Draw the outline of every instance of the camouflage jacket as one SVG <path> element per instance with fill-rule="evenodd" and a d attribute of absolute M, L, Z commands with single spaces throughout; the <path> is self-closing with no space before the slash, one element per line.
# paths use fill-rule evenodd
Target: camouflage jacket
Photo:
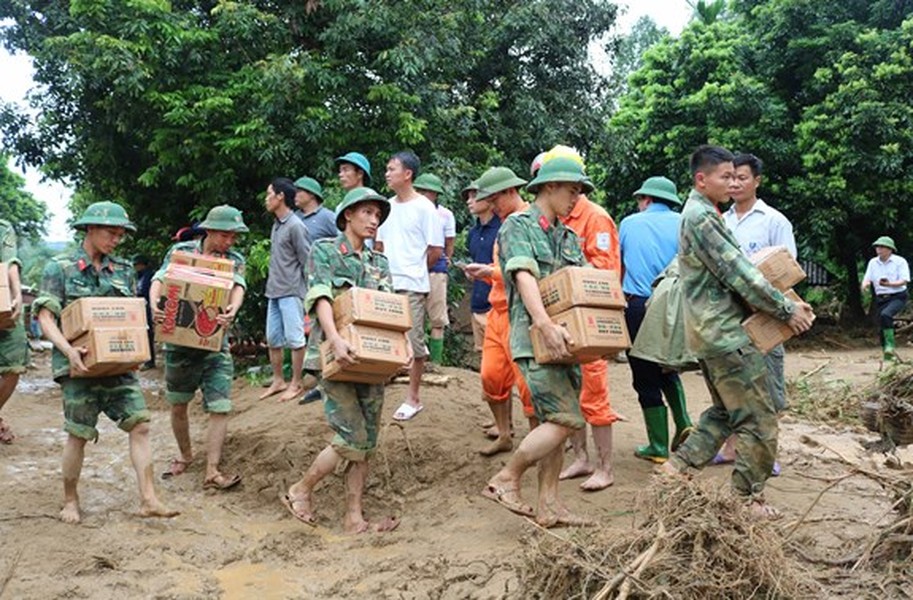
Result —
<path fill-rule="evenodd" d="M 533 358 L 533 353 L 529 330 L 532 320 L 514 283 L 514 274 L 518 271 L 528 271 L 538 280 L 565 266 L 578 266 L 587 265 L 581 250 L 580 240 L 574 232 L 558 220 L 549 222 L 534 202 L 528 210 L 510 215 L 501 226 L 498 236 L 498 257 L 501 265 L 508 298 L 508 307 L 510 319 L 510 347 L 513 358 Z"/>
<path fill-rule="evenodd" d="M 59 319 L 61 311 L 69 304 L 83 297 L 135 297 L 135 278 L 133 266 L 129 261 L 111 256 L 103 256 L 101 260 L 101 268 L 98 272 L 81 244 L 69 254 L 60 255 L 48 262 L 44 269 L 38 298 L 32 303 L 32 312 L 37 315 L 41 309 L 49 309 Z M 69 374 L 69 360 L 54 346 L 52 354 L 52 375 L 55 379 Z"/>
<path fill-rule="evenodd" d="M 21 267 L 21 263 L 17 256 L 17 237 L 14 229 L 9 221 L 0 220 L 0 262 L 7 263 L 15 263 Z"/>
<path fill-rule="evenodd" d="M 715 206 L 699 192 L 692 190 L 682 213 L 682 221 L 679 233 L 679 254 L 680 282 L 684 299 L 685 336 L 688 350 L 700 359 L 721 356 L 751 343 L 740 322 L 748 313 L 748 304 L 785 322 L 790 318 L 795 308 L 794 304 L 769 284 L 758 269 L 752 265 L 742 252 L 738 242 L 726 226 Z"/>
<path fill-rule="evenodd" d="M 305 361 L 305 368 L 312 371 L 321 371 L 319 346 L 324 339 L 319 321 L 316 314 L 316 304 L 321 297 L 333 301 L 337 296 L 351 287 L 358 287 L 390 292 L 394 291 L 388 260 L 383 254 L 375 252 L 365 246 L 361 252 L 353 250 L 350 243 L 344 234 L 340 233 L 336 238 L 326 238 L 316 241 L 312 247 L 309 258 L 308 279 L 308 290 L 305 300 L 305 312 L 311 316 L 312 328 L 308 337 Z"/>

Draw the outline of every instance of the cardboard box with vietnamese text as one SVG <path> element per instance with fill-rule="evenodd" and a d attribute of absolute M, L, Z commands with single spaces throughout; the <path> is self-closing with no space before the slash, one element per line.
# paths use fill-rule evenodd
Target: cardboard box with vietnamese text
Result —
<path fill-rule="evenodd" d="M 549 316 L 555 316 L 575 306 L 583 306 L 607 308 L 624 308 L 626 303 L 617 271 L 580 267 L 565 267 L 539 281 L 539 287 L 543 302 Z"/>
<path fill-rule="evenodd" d="M 208 273 L 214 275 L 231 278 L 234 274 L 234 261 L 230 259 L 220 258 L 212 256 L 182 251 L 173 251 L 170 257 L 170 265 L 187 266 L 200 269 L 204 269 Z"/>
<path fill-rule="evenodd" d="M 349 289 L 335 298 L 333 305 L 334 320 L 338 330 L 350 324 L 371 326 L 396 331 L 408 331 L 412 326 L 411 312 L 408 296 L 404 295 L 356 287 Z"/>
<path fill-rule="evenodd" d="M 102 377 L 123 374 L 135 369 L 151 357 L 146 328 L 112 328 L 100 327 L 92 329 L 72 342 L 73 347 L 85 347 L 89 350 L 82 358 L 84 364 L 90 370 L 86 373 L 80 373 L 71 368 L 71 377 L 77 378 Z"/>
<path fill-rule="evenodd" d="M 570 335 L 573 343 L 569 345 L 570 357 L 554 361 L 546 352 L 541 333 L 535 326 L 530 329 L 530 333 L 535 360 L 541 364 L 561 363 L 565 364 L 590 362 L 629 348 L 631 344 L 622 310 L 587 307 L 576 307 L 551 317 L 552 321 L 566 328 Z"/>
<path fill-rule="evenodd" d="M 742 325 L 752 342 L 764 355 L 777 346 L 794 337 L 794 333 L 787 323 L 763 312 L 756 312 L 743 320 Z M 802 300 L 793 290 L 787 290 L 784 295 L 795 302 Z"/>
<path fill-rule="evenodd" d="M 146 302 L 144 298 L 110 297 L 85 297 L 77 300 L 64 307 L 60 316 L 61 331 L 69 342 L 82 336 L 94 328 L 138 328 L 145 331 L 147 327 L 146 312 L 145 308 Z"/>
<path fill-rule="evenodd" d="M 784 246 L 771 246 L 763 249 L 751 255 L 749 259 L 762 273 L 772 286 L 783 292 L 786 292 L 805 279 L 806 275 L 803 269 Z"/>
<path fill-rule="evenodd" d="M 365 383 L 381 383 L 393 375 L 401 368 L 407 364 L 407 343 L 405 333 L 359 325 L 348 325 L 339 329 L 340 336 L 352 345 L 357 363 L 344 368 L 336 361 L 332 346 L 329 341 L 322 342 L 320 346 L 322 374 L 325 379 L 333 381 L 349 381 Z"/>
<path fill-rule="evenodd" d="M 231 291 L 234 285 L 231 279 L 201 274 L 192 269 L 178 266 L 171 266 L 165 274 L 159 306 L 165 313 L 164 321 L 156 325 L 156 340 L 180 346 L 216 351 L 221 349 L 226 330 L 217 322 L 217 316 L 227 308 Z"/>

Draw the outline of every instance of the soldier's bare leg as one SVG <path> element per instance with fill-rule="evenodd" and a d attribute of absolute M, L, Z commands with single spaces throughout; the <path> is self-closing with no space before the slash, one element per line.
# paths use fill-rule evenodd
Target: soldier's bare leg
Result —
<path fill-rule="evenodd" d="M 567 467 L 560 472 L 559 479 L 563 480 L 577 478 L 594 474 L 595 468 L 590 462 L 587 448 L 586 427 L 573 433 L 570 437 L 574 458 L 573 462 Z"/>
<path fill-rule="evenodd" d="M 321 480 L 334 471 L 341 458 L 339 454 L 332 446 L 327 445 L 318 455 L 302 479 L 291 486 L 288 490 L 286 497 L 287 506 L 296 518 L 307 524 L 314 524 L 316 520 L 312 506 L 312 496 L 314 488 Z"/>
<path fill-rule="evenodd" d="M 189 429 L 188 404 L 175 404 L 171 406 L 171 424 L 173 433 L 178 446 L 181 458 L 172 464 L 169 472 L 174 476 L 182 474 L 191 462 L 193 457 L 191 441 Z"/>
<path fill-rule="evenodd" d="M 69 434 L 63 452 L 62 466 L 64 489 L 64 505 L 58 517 L 65 523 L 72 524 L 80 523 L 81 518 L 77 488 L 84 459 L 84 452 L 86 440 Z"/>
<path fill-rule="evenodd" d="M 177 516 L 180 512 L 168 508 L 160 502 L 155 493 L 151 447 L 149 436 L 149 423 L 139 423 L 130 430 L 129 435 L 130 457 L 136 474 L 141 500 L 140 515 L 144 517 L 163 517 L 168 518 Z"/>

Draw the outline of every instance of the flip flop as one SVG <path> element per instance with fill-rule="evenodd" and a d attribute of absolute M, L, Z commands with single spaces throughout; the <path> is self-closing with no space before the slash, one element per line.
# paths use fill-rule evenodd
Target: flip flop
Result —
<path fill-rule="evenodd" d="M 781 466 L 779 462 L 775 461 L 772 468 L 771 475 L 773 477 L 778 477 L 781 473 Z"/>
<path fill-rule="evenodd" d="M 367 522 L 362 528 L 355 532 L 356 534 L 369 533 L 380 533 L 391 532 L 398 528 L 401 522 L 399 518 L 394 516 L 388 516 L 376 522 Z"/>
<path fill-rule="evenodd" d="M 172 459 L 168 470 L 161 474 L 161 479 L 167 480 L 182 474 L 185 472 L 191 463 L 191 461 L 185 461 L 182 459 L 176 457 Z"/>
<path fill-rule="evenodd" d="M 497 503 L 508 510 L 521 516 L 534 517 L 535 513 L 532 508 L 518 501 L 512 501 L 504 497 L 508 494 L 513 493 L 518 493 L 519 489 L 507 489 L 501 488 L 493 484 L 489 484 L 482 490 L 481 495 Z"/>
<path fill-rule="evenodd" d="M 392 418 L 397 421 L 408 421 L 415 417 L 420 412 L 423 410 L 424 406 L 422 405 L 415 407 L 407 402 L 403 402 L 398 408 L 396 412 L 394 413 Z"/>
<path fill-rule="evenodd" d="M 220 473 L 215 477 L 204 481 L 203 485 L 203 489 L 214 489 L 222 491 L 233 488 L 241 482 L 241 476 L 237 474 L 226 476 Z"/>
<path fill-rule="evenodd" d="M 304 517 L 294 509 L 294 505 L 295 499 L 287 493 L 281 498 L 281 502 L 292 516 L 299 521 L 307 525 L 312 527 L 316 526 L 317 522 L 316 518 L 311 514 L 309 519 Z"/>

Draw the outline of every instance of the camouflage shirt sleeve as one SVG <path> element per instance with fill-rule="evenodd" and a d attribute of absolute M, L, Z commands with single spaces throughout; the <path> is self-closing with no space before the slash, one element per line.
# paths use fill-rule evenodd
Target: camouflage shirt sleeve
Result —
<path fill-rule="evenodd" d="M 795 309 L 794 303 L 788 299 L 768 282 L 757 268 L 745 257 L 737 243 L 730 239 L 723 220 L 712 213 L 704 213 L 695 224 L 693 231 L 695 239 L 692 247 L 695 254 L 705 267 L 727 287 L 750 305 L 783 321 L 789 320 Z"/>
<path fill-rule="evenodd" d="M 32 307 L 33 314 L 38 314 L 43 307 L 49 310 L 56 316 L 59 316 L 65 302 L 66 289 L 65 276 L 62 266 L 58 260 L 50 260 L 44 268 L 38 298 L 33 302 Z"/>
<path fill-rule="evenodd" d="M 394 291 L 391 272 L 389 267 L 389 263 L 387 257 L 378 253 L 374 253 L 374 257 L 375 263 L 379 270 L 381 275 L 378 289 L 381 291 L 393 293 Z"/>
<path fill-rule="evenodd" d="M 534 243 L 529 234 L 529 228 L 522 218 L 523 214 L 509 216 L 500 229 L 498 235 L 498 250 L 502 273 L 505 279 L 519 271 L 529 271 L 537 280 L 541 276 L 538 263 L 535 257 Z"/>
<path fill-rule="evenodd" d="M 308 290 L 304 302 L 306 313 L 311 314 L 319 298 L 326 298 L 331 301 L 334 299 L 333 290 L 333 253 L 335 249 L 334 240 L 320 240 L 312 246 L 308 259 Z"/>
<path fill-rule="evenodd" d="M 0 253 L 0 262 L 11 264 L 17 264 L 21 269 L 21 262 L 18 258 L 17 253 L 17 239 L 15 231 L 11 225 L 7 224 L 0 224 Z"/>
<path fill-rule="evenodd" d="M 247 289 L 245 274 L 246 270 L 246 260 L 243 254 L 233 249 L 228 252 L 227 258 L 230 258 L 234 263 L 234 271 L 233 280 L 235 284 L 245 289 Z"/>

